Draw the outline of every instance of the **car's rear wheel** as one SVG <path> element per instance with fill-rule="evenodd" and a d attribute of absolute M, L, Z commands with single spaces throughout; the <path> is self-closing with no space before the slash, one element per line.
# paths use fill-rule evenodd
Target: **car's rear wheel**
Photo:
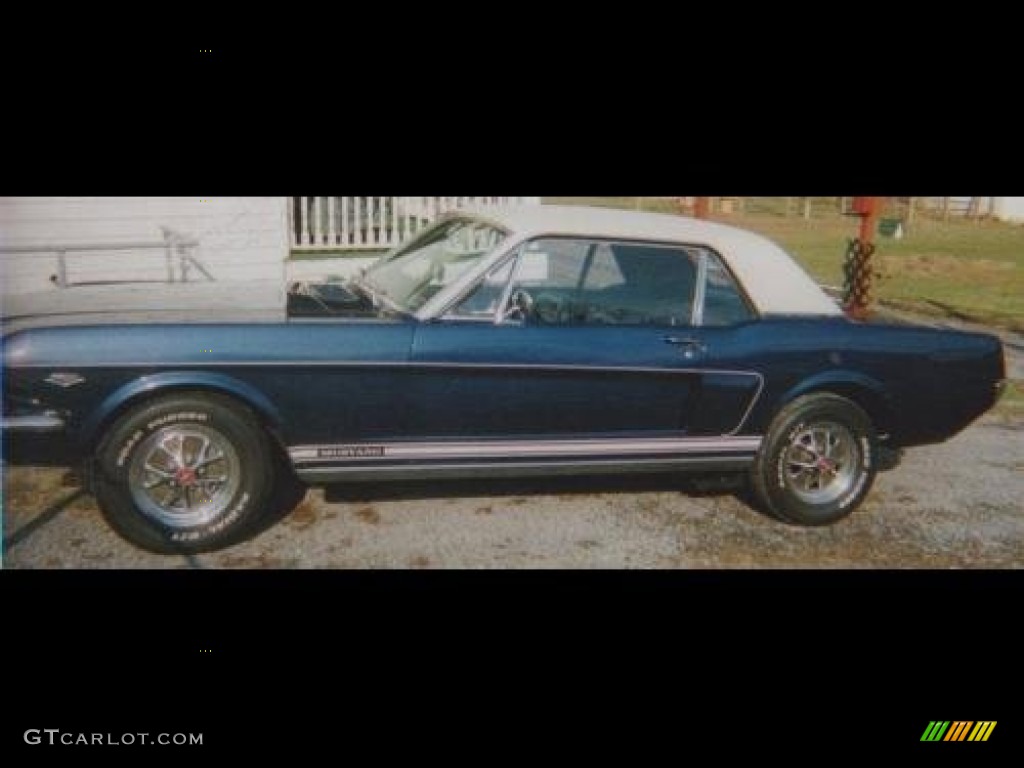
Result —
<path fill-rule="evenodd" d="M 114 423 L 98 445 L 94 493 L 108 521 L 122 536 L 138 546 L 159 553 L 191 553 L 217 549 L 242 540 L 257 525 L 272 496 L 277 473 L 268 437 L 251 413 L 227 398 L 205 392 L 166 396 L 131 409 Z"/>
<path fill-rule="evenodd" d="M 851 400 L 829 393 L 813 393 L 794 400 L 782 409 L 773 421 L 752 470 L 752 484 L 757 498 L 771 513 L 788 522 L 809 526 L 828 525 L 846 517 L 861 504 L 870 490 L 877 472 L 877 451 L 875 430 L 867 413 Z"/>

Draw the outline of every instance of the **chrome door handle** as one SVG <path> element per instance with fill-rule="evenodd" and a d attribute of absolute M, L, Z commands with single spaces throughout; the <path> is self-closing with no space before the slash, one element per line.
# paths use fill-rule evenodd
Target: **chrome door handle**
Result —
<path fill-rule="evenodd" d="M 702 350 L 706 349 L 706 346 L 701 339 L 687 337 L 667 336 L 662 339 L 665 343 L 676 346 L 698 348 Z"/>
<path fill-rule="evenodd" d="M 684 356 L 690 358 L 694 357 L 698 354 L 702 354 L 706 352 L 707 348 L 703 341 L 697 338 L 673 336 L 669 336 L 663 337 L 663 341 L 667 344 L 679 347 L 682 351 Z"/>

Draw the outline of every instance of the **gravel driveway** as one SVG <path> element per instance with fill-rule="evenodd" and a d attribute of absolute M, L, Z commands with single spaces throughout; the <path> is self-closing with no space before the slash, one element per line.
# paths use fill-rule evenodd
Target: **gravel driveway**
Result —
<path fill-rule="evenodd" d="M 597 483 L 593 480 L 423 484 L 350 487 L 345 497 L 326 500 L 323 490 L 313 490 L 287 518 L 255 539 L 221 552 L 190 557 L 152 555 L 123 542 L 106 526 L 90 495 L 61 484 L 65 473 L 49 468 L 7 468 L 4 492 L 5 568 L 822 568 L 1018 568 L 1024 564 L 1024 421 L 992 414 L 945 444 L 908 450 L 900 467 L 880 475 L 867 503 L 841 524 L 821 529 L 803 529 L 781 524 L 758 513 L 729 491 L 700 489 L 672 478 L 635 478 Z"/>

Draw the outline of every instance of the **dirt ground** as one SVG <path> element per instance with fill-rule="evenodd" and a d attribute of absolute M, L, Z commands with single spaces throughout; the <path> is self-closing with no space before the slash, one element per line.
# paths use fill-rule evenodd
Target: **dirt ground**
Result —
<path fill-rule="evenodd" d="M 654 477 L 608 481 L 582 480 L 413 484 L 348 487 L 343 498 L 314 489 L 288 517 L 253 540 L 219 552 L 188 557 L 151 555 L 124 542 L 109 529 L 89 494 L 67 484 L 62 470 L 7 467 L 4 486 L 4 567 L 13 569 L 172 568 L 342 569 L 491 568 L 635 569 L 718 568 L 1021 568 L 1024 561 L 1024 420 L 994 413 L 947 443 L 908 450 L 900 466 L 880 475 L 866 503 L 848 519 L 828 528 L 805 529 L 782 524 L 755 511 L 735 492 L 694 488 L 693 482 Z"/>

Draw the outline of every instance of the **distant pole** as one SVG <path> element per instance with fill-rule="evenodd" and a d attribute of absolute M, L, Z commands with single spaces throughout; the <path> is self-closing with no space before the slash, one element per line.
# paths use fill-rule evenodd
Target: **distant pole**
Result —
<path fill-rule="evenodd" d="M 706 219 L 709 217 L 710 205 L 710 197 L 696 197 L 694 204 L 694 217 L 700 219 Z"/>

